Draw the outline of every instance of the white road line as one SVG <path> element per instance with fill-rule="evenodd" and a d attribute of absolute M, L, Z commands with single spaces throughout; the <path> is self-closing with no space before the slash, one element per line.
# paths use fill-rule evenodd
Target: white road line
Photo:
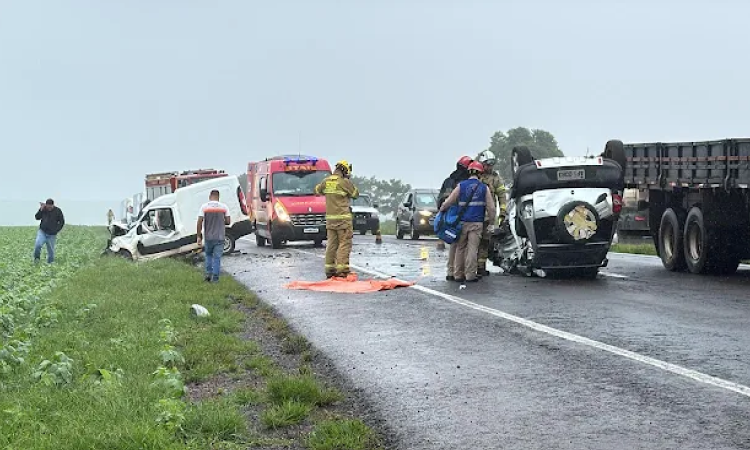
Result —
<path fill-rule="evenodd" d="M 700 372 L 643 355 L 581 336 L 560 330 L 492 308 L 487 307 L 453 295 L 441 292 L 419 285 L 412 285 L 412 289 L 479 311 L 498 317 L 549 335 L 607 352 L 661 369 L 665 371 L 691 379 L 698 382 L 720 388 L 750 397 L 750 387 L 705 374 Z M 382 278 L 393 278 L 388 275 L 377 271 L 351 264 L 349 265 L 355 269 Z M 322 255 L 302 250 L 294 250 L 300 253 L 314 256 L 323 259 Z"/>
<path fill-rule="evenodd" d="M 606 277 L 625 279 L 629 278 L 628 276 L 615 273 L 606 271 L 600 271 L 599 274 Z"/>

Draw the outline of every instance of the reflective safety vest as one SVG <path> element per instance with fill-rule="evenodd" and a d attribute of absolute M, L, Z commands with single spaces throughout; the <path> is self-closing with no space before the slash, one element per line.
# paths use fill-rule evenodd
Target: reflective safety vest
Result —
<path fill-rule="evenodd" d="M 328 177 L 315 187 L 316 194 L 322 194 L 326 196 L 326 221 L 346 220 L 351 221 L 352 217 L 350 206 L 350 199 L 359 197 L 359 191 L 350 180 L 343 177 L 337 174 Z"/>
<path fill-rule="evenodd" d="M 462 208 L 466 207 L 461 219 L 464 222 L 476 222 L 483 223 L 485 218 L 487 186 L 479 180 L 474 178 L 459 183 L 459 207 Z M 472 196 L 472 191 L 474 191 Z"/>

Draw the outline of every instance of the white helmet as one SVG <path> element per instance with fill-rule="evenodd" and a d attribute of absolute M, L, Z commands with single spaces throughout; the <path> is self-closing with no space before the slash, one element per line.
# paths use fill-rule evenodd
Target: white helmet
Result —
<path fill-rule="evenodd" d="M 489 150 L 484 150 L 486 151 L 481 152 L 476 160 L 487 166 L 494 166 L 496 162 L 496 158 L 494 154 L 494 153 Z"/>

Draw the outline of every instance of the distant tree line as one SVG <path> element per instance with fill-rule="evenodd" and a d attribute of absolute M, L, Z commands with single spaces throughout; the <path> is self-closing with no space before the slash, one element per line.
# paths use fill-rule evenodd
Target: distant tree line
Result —
<path fill-rule="evenodd" d="M 493 134 L 490 140 L 490 145 L 488 149 L 494 153 L 497 159 L 496 169 L 504 179 L 509 181 L 511 177 L 511 170 L 510 166 L 512 149 L 516 146 L 527 146 L 534 157 L 538 159 L 550 157 L 560 157 L 565 155 L 559 148 L 558 144 L 554 136 L 550 132 L 539 129 L 534 129 L 530 130 L 523 127 L 518 127 L 508 130 L 507 132 L 499 131 Z"/>
<path fill-rule="evenodd" d="M 373 203 L 379 203 L 379 211 L 384 214 L 395 214 L 399 204 L 404 194 L 411 189 L 411 185 L 405 183 L 398 179 L 382 180 L 378 179 L 373 176 L 368 178 L 356 175 L 352 177 L 352 182 L 356 185 L 361 193 L 370 195 Z"/>

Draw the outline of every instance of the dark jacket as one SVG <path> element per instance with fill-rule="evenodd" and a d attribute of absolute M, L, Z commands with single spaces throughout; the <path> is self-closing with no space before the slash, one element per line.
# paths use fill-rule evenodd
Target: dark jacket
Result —
<path fill-rule="evenodd" d="M 54 206 L 52 210 L 40 209 L 35 216 L 36 220 L 41 220 L 40 229 L 45 233 L 49 235 L 56 235 L 61 231 L 65 223 L 64 216 L 60 208 Z"/>
<path fill-rule="evenodd" d="M 467 169 L 456 169 L 449 177 L 445 179 L 440 190 L 437 205 L 439 209 L 451 193 L 459 183 L 468 179 L 469 177 Z"/>

